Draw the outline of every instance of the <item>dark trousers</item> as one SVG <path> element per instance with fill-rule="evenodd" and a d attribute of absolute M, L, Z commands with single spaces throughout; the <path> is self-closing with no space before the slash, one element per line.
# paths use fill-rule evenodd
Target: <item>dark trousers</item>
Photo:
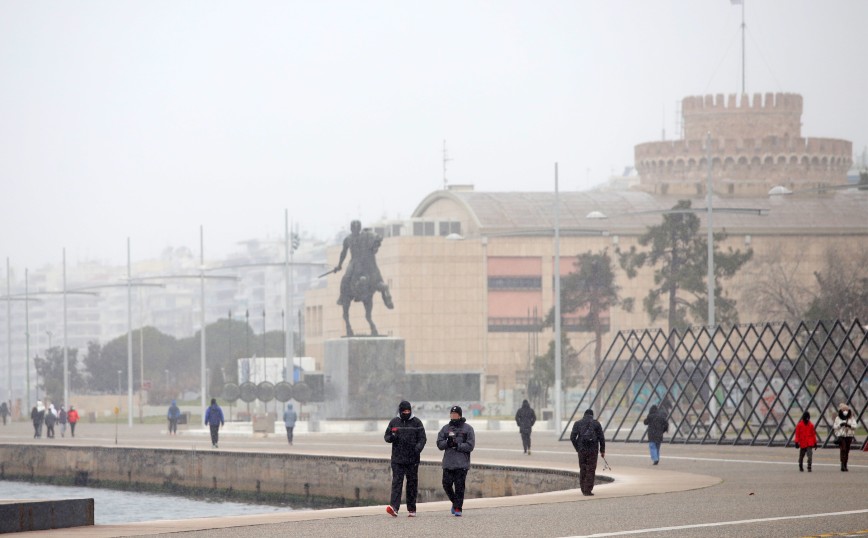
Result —
<path fill-rule="evenodd" d="M 212 445 L 217 445 L 218 441 L 219 424 L 214 424 L 210 425 L 210 432 L 212 443 Z"/>
<path fill-rule="evenodd" d="M 523 447 L 524 452 L 530 451 L 531 447 L 531 431 L 523 432 L 525 431 L 520 431 Z"/>
<path fill-rule="evenodd" d="M 848 464 L 849 454 L 850 449 L 853 438 L 851 437 L 839 437 L 840 460 L 842 467 L 846 469 Z"/>
<path fill-rule="evenodd" d="M 71 436 L 74 437 L 75 435 L 75 427 L 77 423 L 75 422 L 70 422 Z"/>
<path fill-rule="evenodd" d="M 169 425 L 168 430 L 170 435 L 171 434 L 176 434 L 177 430 L 177 427 L 178 419 L 170 419 L 172 418 L 168 419 Z"/>
<path fill-rule="evenodd" d="M 52 424 L 50 425 L 46 424 L 46 437 L 49 438 L 54 438 L 55 435 L 54 430 L 54 425 Z"/>
<path fill-rule="evenodd" d="M 391 463 L 392 475 L 392 483 L 390 505 L 397 511 L 400 505 L 403 482 L 406 476 L 406 505 L 409 512 L 415 512 L 418 488 L 418 463 L 412 464 L 405 464 Z"/>
<path fill-rule="evenodd" d="M 598 452 L 595 450 L 592 451 L 580 450 L 578 456 L 580 471 L 580 488 L 583 493 L 587 494 L 592 492 L 595 482 L 595 475 L 598 457 Z"/>
<path fill-rule="evenodd" d="M 802 469 L 803 467 L 803 462 L 805 455 L 807 455 L 808 469 L 810 470 L 812 467 L 812 458 L 813 450 L 812 446 L 807 448 L 799 448 L 799 468 Z"/>
<path fill-rule="evenodd" d="M 445 492 L 456 510 L 462 510 L 465 491 L 465 482 L 468 469 L 443 469 L 442 484 Z"/>
<path fill-rule="evenodd" d="M 294 427 L 291 427 L 287 426 L 286 429 L 288 442 L 291 446 L 293 442 L 293 431 Z"/>

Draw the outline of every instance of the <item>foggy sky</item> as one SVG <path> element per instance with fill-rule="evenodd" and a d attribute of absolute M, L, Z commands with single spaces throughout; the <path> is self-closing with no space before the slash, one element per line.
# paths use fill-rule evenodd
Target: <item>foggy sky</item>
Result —
<path fill-rule="evenodd" d="M 676 135 L 676 102 L 689 95 L 741 91 L 740 9 L 728 0 L 487 2 L 319 1 L 124 1 L 49 2 L 1 0 L 0 13 L 0 273 L 8 256 L 16 270 L 59 262 L 65 246 L 69 264 L 91 259 L 123 265 L 129 236 L 134 260 L 156 257 L 165 246 L 186 246 L 198 253 L 200 224 L 204 226 L 206 258 L 221 257 L 246 238 L 282 235 L 284 207 L 305 232 L 328 238 L 355 217 L 367 223 L 382 217 L 408 217 L 425 195 L 443 186 L 442 144 L 446 140 L 449 156 L 447 181 L 486 191 L 536 191 L 553 189 L 553 163 L 559 162 L 561 190 L 587 189 L 633 163 L 633 145 Z M 747 92 L 792 92 L 804 95 L 803 135 L 851 139 L 858 154 L 868 142 L 868 72 L 865 68 L 867 2 L 856 0 L 747 0 Z"/>

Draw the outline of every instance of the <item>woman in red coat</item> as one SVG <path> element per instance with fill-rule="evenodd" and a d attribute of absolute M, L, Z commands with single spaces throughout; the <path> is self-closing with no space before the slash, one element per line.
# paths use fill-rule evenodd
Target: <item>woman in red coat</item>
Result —
<path fill-rule="evenodd" d="M 817 445 L 817 436 L 814 425 L 810 421 L 810 415 L 807 411 L 803 413 L 802 420 L 798 422 L 795 430 L 794 441 L 799 451 L 799 468 L 800 472 L 804 472 L 803 463 L 804 458 L 807 453 L 808 467 L 808 472 L 811 472 L 812 466 L 812 454 L 813 450 Z"/>

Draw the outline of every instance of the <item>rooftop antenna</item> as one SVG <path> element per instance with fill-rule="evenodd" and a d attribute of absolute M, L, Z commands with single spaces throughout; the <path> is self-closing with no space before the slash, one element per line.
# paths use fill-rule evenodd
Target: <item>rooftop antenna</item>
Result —
<path fill-rule="evenodd" d="M 447 182 L 448 184 L 446 172 L 447 168 L 447 162 L 453 160 L 448 157 L 448 151 L 447 153 L 446 142 L 444 138 L 443 143 L 442 157 L 443 173 L 443 189 L 447 191 Z"/>

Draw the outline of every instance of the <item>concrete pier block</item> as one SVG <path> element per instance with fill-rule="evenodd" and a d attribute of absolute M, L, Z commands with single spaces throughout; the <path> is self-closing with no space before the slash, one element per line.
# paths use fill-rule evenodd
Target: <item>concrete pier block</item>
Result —
<path fill-rule="evenodd" d="M 0 533 L 7 533 L 56 529 L 94 525 L 94 498 L 86 499 L 40 500 L 14 500 L 0 501 Z"/>

